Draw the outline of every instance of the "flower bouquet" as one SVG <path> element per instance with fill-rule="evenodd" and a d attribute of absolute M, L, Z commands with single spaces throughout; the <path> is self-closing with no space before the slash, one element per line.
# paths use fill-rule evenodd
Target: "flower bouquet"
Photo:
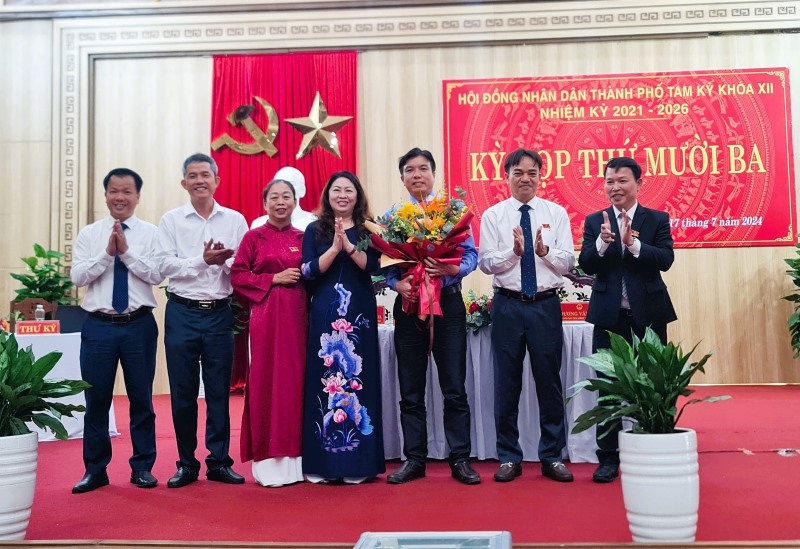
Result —
<path fill-rule="evenodd" d="M 491 324 L 491 319 L 492 297 L 486 294 L 478 296 L 473 290 L 469 290 L 467 296 L 464 300 L 466 309 L 466 319 L 467 329 L 472 329 L 474 334 L 477 334 L 481 328 Z"/>
<path fill-rule="evenodd" d="M 403 311 L 407 314 L 415 314 L 423 320 L 429 315 L 442 315 L 440 303 L 441 281 L 440 277 L 431 277 L 426 273 L 424 259 L 431 258 L 453 265 L 460 265 L 463 251 L 459 246 L 469 238 L 469 229 L 473 214 L 468 211 L 463 199 L 465 195 L 464 190 L 456 189 L 461 198 L 448 198 L 440 191 L 429 203 L 422 200 L 416 203 L 406 201 L 383 216 L 377 218 L 376 223 L 367 222 L 372 246 L 382 253 L 381 267 L 398 266 L 408 268 L 406 275 L 411 274 L 412 295 L 419 299 L 413 301 L 403 300 Z"/>

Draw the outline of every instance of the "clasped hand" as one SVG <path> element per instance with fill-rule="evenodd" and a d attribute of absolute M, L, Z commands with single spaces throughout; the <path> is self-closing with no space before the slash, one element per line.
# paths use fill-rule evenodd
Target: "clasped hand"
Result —
<path fill-rule="evenodd" d="M 215 243 L 213 239 L 208 240 L 210 241 L 204 243 L 204 249 L 203 258 L 207 265 L 223 265 L 227 259 L 232 258 L 235 250 L 226 248 L 224 246 L 220 241 Z"/>
<path fill-rule="evenodd" d="M 629 247 L 633 245 L 633 239 L 631 227 L 631 220 L 624 209 L 620 211 L 622 213 L 620 226 L 619 226 L 621 241 L 624 246 Z M 604 242 L 610 244 L 616 241 L 616 235 L 611 229 L 611 223 L 607 212 L 603 210 L 603 222 L 601 225 L 600 239 Z"/>
<path fill-rule="evenodd" d="M 128 246 L 122 226 L 122 222 L 116 219 L 110 235 L 106 250 L 107 254 L 111 256 L 125 254 L 128 250 Z"/>
<path fill-rule="evenodd" d="M 448 276 L 457 276 L 460 270 L 460 266 L 443 262 L 432 258 L 425 258 L 423 262 L 426 274 L 432 278 Z M 419 296 L 412 294 L 412 282 L 414 274 L 408 271 L 395 285 L 395 291 L 401 295 L 405 299 L 410 302 L 416 302 Z"/>
<path fill-rule="evenodd" d="M 335 220 L 334 235 L 331 249 L 337 253 L 343 250 L 350 256 L 355 251 L 355 245 L 349 240 L 345 232 L 343 221 L 341 217 L 337 217 Z"/>
<path fill-rule="evenodd" d="M 301 270 L 298 268 L 288 268 L 274 275 L 273 280 L 273 284 L 290 285 L 295 283 L 299 281 L 301 277 Z"/>
<path fill-rule="evenodd" d="M 524 252 L 524 236 L 522 228 L 516 225 L 513 229 L 513 237 L 514 241 L 513 246 L 513 250 L 514 254 L 521 258 Z M 545 257 L 549 251 L 549 246 L 544 244 L 542 234 L 542 227 L 539 225 L 534 241 L 534 251 L 538 257 Z"/>

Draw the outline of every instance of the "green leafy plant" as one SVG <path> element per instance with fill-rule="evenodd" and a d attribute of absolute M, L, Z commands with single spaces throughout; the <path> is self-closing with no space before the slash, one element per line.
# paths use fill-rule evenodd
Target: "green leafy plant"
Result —
<path fill-rule="evenodd" d="M 240 302 L 234 295 L 231 299 L 231 307 L 234 318 L 234 325 L 233 330 L 235 336 L 245 332 L 249 326 L 250 314 L 250 309 L 245 307 Z"/>
<path fill-rule="evenodd" d="M 50 302 L 55 302 L 61 305 L 69 305 L 76 301 L 70 294 L 74 286 L 61 263 L 64 254 L 53 250 L 47 250 L 39 244 L 33 244 L 34 256 L 20 258 L 28 266 L 29 274 L 20 274 L 12 273 L 11 277 L 23 284 L 24 288 L 15 290 L 17 294 L 14 300 L 18 302 L 31 298 L 40 298 Z"/>
<path fill-rule="evenodd" d="M 388 287 L 384 273 L 379 273 L 381 274 L 371 276 L 374 294 L 377 296 L 380 295 L 386 295 Z"/>
<path fill-rule="evenodd" d="M 665 434 L 675 432 L 677 422 L 687 405 L 702 402 L 712 402 L 727 399 L 731 396 L 716 396 L 686 400 L 678 411 L 677 402 L 679 397 L 688 397 L 695 391 L 687 386 L 696 372 L 704 372 L 704 366 L 712 354 L 706 354 L 698 362 L 688 362 L 697 345 L 685 355 L 680 347 L 671 343 L 663 344 L 655 332 L 648 328 L 643 339 L 633 337 L 631 346 L 621 335 L 610 333 L 612 348 L 602 349 L 590 356 L 578 359 L 602 375 L 595 379 L 584 380 L 572 386 L 573 396 L 582 390 L 603 391 L 595 407 L 579 416 L 573 429 L 573 434 L 584 431 L 595 425 L 599 427 L 617 419 L 628 418 L 634 421 L 632 432 L 637 433 Z"/>
<path fill-rule="evenodd" d="M 0 437 L 25 434 L 31 432 L 25 422 L 32 422 L 41 429 L 50 429 L 57 438 L 63 440 L 69 435 L 61 420 L 62 417 L 73 417 L 73 412 L 85 412 L 85 406 L 55 402 L 54 399 L 75 395 L 90 387 L 85 381 L 57 379 L 45 379 L 63 354 L 59 352 L 51 352 L 36 360 L 31 348 L 19 349 L 15 335 L 0 331 Z"/>
<path fill-rule="evenodd" d="M 798 256 L 784 260 L 791 268 L 786 271 L 795 286 L 795 292 L 782 298 L 795 304 L 793 313 L 789 318 L 787 322 L 790 333 L 791 343 L 794 353 L 794 358 L 800 358 L 800 242 L 795 246 Z"/>

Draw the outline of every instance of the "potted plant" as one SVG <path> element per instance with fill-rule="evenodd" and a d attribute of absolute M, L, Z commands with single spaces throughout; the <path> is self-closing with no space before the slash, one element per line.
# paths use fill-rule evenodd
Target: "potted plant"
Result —
<path fill-rule="evenodd" d="M 20 350 L 15 336 L 0 330 L 0 492 L 3 496 L 0 500 L 0 540 L 24 540 L 34 496 L 37 464 L 38 434 L 30 431 L 27 422 L 31 422 L 41 429 L 50 429 L 58 439 L 67 439 L 67 430 L 61 422 L 62 417 L 73 417 L 73 413 L 86 411 L 84 406 L 57 402 L 56 399 L 77 394 L 91 386 L 82 380 L 44 379 L 61 357 L 61 353 L 52 352 L 36 360 L 30 347 Z"/>
<path fill-rule="evenodd" d="M 72 294 L 74 286 L 70 278 L 65 271 L 65 267 L 61 262 L 64 254 L 54 250 L 47 250 L 39 244 L 34 243 L 34 255 L 21 258 L 29 270 L 25 274 L 12 273 L 11 277 L 23 284 L 23 288 L 15 290 L 17 294 L 13 302 L 21 302 L 25 300 L 38 298 L 59 305 L 54 316 L 61 321 L 61 332 L 79 332 L 85 314 L 79 306 L 75 305 L 76 299 Z"/>
<path fill-rule="evenodd" d="M 795 247 L 798 254 L 796 257 L 784 260 L 791 268 L 785 272 L 790 276 L 795 287 L 795 292 L 782 298 L 795 304 L 793 313 L 787 321 L 790 333 L 792 347 L 794 354 L 794 358 L 800 358 L 800 242 Z"/>
<path fill-rule="evenodd" d="M 11 273 L 11 277 L 23 284 L 23 288 L 15 290 L 17 294 L 15 301 L 19 302 L 31 298 L 39 298 L 62 305 L 68 305 L 76 301 L 69 294 L 73 287 L 71 279 L 64 271 L 61 261 L 65 254 L 52 250 L 46 250 L 39 244 L 33 244 L 34 255 L 26 258 L 21 258 L 30 271 L 26 274 Z"/>
<path fill-rule="evenodd" d="M 699 402 L 712 402 L 731 398 L 725 395 L 686 400 L 678 410 L 678 398 L 690 396 L 694 391 L 687 386 L 696 372 L 704 372 L 704 366 L 712 354 L 706 354 L 698 362 L 689 361 L 696 347 L 684 354 L 680 346 L 672 343 L 663 344 L 655 333 L 648 327 L 643 339 L 633 336 L 631 345 L 621 336 L 610 332 L 611 349 L 602 349 L 590 356 L 579 359 L 600 374 L 599 378 L 582 381 L 572 387 L 576 395 L 580 390 L 602 391 L 596 406 L 578 417 L 572 432 L 577 434 L 594 426 L 600 429 L 616 420 L 625 418 L 634 422 L 632 428 L 619 434 L 620 465 L 623 495 L 631 533 L 635 542 L 694 542 L 699 504 L 699 485 L 696 434 L 695 430 L 677 428 L 676 424 L 686 406 Z"/>

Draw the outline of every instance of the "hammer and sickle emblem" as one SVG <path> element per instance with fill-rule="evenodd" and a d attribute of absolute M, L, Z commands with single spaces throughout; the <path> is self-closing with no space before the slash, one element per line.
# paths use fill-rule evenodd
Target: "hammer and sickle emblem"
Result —
<path fill-rule="evenodd" d="M 255 95 L 254 99 L 262 106 L 268 117 L 268 125 L 266 133 L 250 118 L 250 114 L 255 110 L 255 105 L 249 104 L 240 106 L 228 115 L 227 119 L 231 125 L 243 125 L 256 142 L 247 144 L 238 142 L 226 133 L 214 140 L 210 145 L 214 151 L 226 146 L 241 154 L 252 155 L 264 152 L 272 158 L 278 151 L 273 143 L 277 135 L 279 124 L 278 116 L 274 108 L 266 101 Z"/>

